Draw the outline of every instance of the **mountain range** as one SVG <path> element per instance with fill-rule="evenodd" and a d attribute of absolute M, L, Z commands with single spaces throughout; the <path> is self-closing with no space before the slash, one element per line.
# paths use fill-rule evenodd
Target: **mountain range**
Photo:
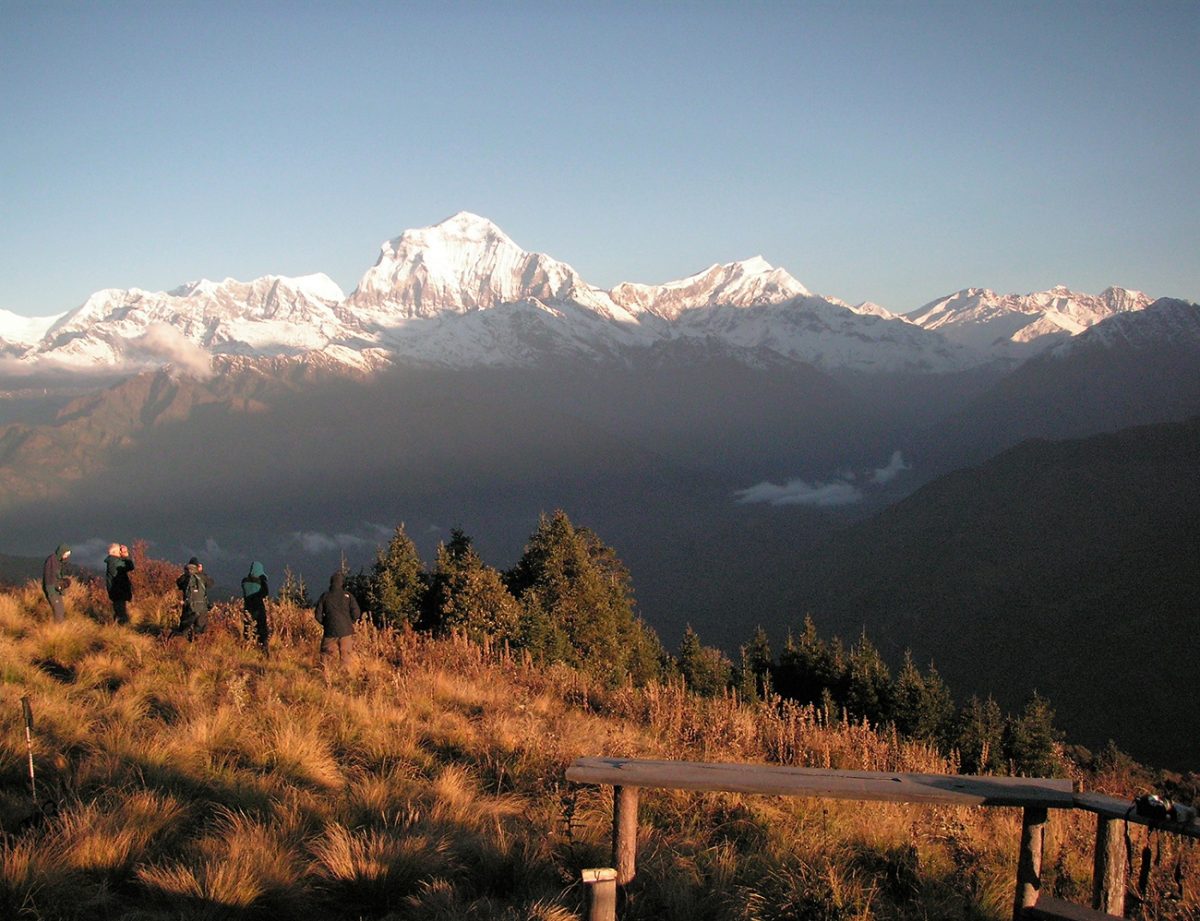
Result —
<path fill-rule="evenodd" d="M 1027 295 L 999 295 L 977 288 L 939 299 L 907 315 L 818 295 L 761 258 L 723 264 L 670 284 L 593 287 L 565 262 L 524 250 L 484 218 L 464 213 L 390 240 L 349 296 L 324 275 L 195 282 L 167 292 L 107 289 L 60 316 L 35 319 L 0 313 L 0 552 L 39 560 L 64 539 L 77 547 L 79 563 L 96 565 L 110 540 L 146 539 L 163 559 L 199 555 L 223 584 L 235 584 L 255 559 L 277 578 L 287 566 L 317 586 L 340 561 L 362 566 L 401 521 L 426 557 L 459 525 L 493 566 L 515 563 L 541 512 L 561 507 L 612 545 L 633 573 L 641 613 L 672 647 L 688 624 L 733 655 L 760 622 L 780 635 L 810 612 L 820 628 L 852 640 L 863 626 L 889 654 L 910 647 L 954 677 L 955 694 L 995 693 L 1010 704 L 1032 685 L 1062 700 L 1067 729 L 1089 744 L 1103 744 L 1104 721 L 1091 720 L 1073 688 L 1087 686 L 1089 661 L 1110 663 L 1117 683 L 1143 680 L 1143 661 L 1122 659 L 1133 638 L 1112 598 L 1159 614 L 1129 621 L 1171 635 L 1193 629 L 1164 581 L 1195 544 L 1170 507 L 1192 508 L 1187 479 L 1200 408 L 1200 306 L 1115 288 L 1090 296 L 1059 288 Z M 1114 724 L 1117 743 L 1166 765 L 1186 762 L 1186 743 L 1157 721 L 1158 740 Z M 1168 713 L 1179 692 L 1177 672 L 1164 667 L 1138 693 Z M 994 645 L 1037 668 L 971 668 Z M 1066 682 L 1042 680 L 1053 661 Z M 1091 610 L 1082 646 L 1073 637 Z"/>
<path fill-rule="evenodd" d="M 974 288 L 934 301 L 905 318 L 873 304 L 851 305 L 836 298 L 815 295 L 785 271 L 758 257 L 711 267 L 685 279 L 658 285 L 622 283 L 608 291 L 587 283 L 570 265 L 543 254 L 526 252 L 488 219 L 463 211 L 434 226 L 408 231 L 382 245 L 378 258 L 348 297 L 327 275 L 193 282 L 167 292 L 112 288 L 96 292 L 77 308 L 56 317 L 31 319 L 0 311 L 0 356 L 9 375 L 47 367 L 80 370 L 142 370 L 172 363 L 194 374 L 205 374 L 213 358 L 312 358 L 366 372 L 391 363 L 427 367 L 528 367 L 580 360 L 627 363 L 639 352 L 679 340 L 716 344 L 746 363 L 805 362 L 827 370 L 948 372 L 1022 359 L 1113 316 L 1144 309 L 1152 300 L 1142 293 L 1112 287 L 1096 297 L 1059 288 L 1018 297 Z"/>

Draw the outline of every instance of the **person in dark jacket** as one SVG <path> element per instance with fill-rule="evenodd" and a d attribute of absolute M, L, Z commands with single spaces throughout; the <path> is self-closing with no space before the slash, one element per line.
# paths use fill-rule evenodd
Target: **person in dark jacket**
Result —
<path fill-rule="evenodd" d="M 314 614 L 316 619 L 323 627 L 323 637 L 319 648 L 322 665 L 329 663 L 336 652 L 342 665 L 348 669 L 354 665 L 353 638 L 354 623 L 362 616 L 355 597 L 344 589 L 344 576 L 340 570 L 331 575 L 329 590 L 320 596 L 316 604 Z"/>
<path fill-rule="evenodd" d="M 244 634 L 248 640 L 253 630 L 256 635 L 258 643 L 264 656 L 269 656 L 269 638 L 266 605 L 266 600 L 269 595 L 268 582 L 262 562 L 254 561 L 251 566 L 248 574 L 242 581 L 244 608 Z"/>
<path fill-rule="evenodd" d="M 127 546 L 115 543 L 110 546 L 105 560 L 106 572 L 106 589 L 113 606 L 114 622 L 124 625 L 130 622 L 127 608 L 128 602 L 132 600 L 132 584 L 129 574 L 136 568 Z"/>
<path fill-rule="evenodd" d="M 175 583 L 182 593 L 182 609 L 180 623 L 169 632 L 168 639 L 187 633 L 189 642 L 198 634 L 202 634 L 206 628 L 209 605 L 209 590 L 213 584 L 212 578 L 203 571 L 203 566 L 196 557 L 192 557 Z"/>
<path fill-rule="evenodd" d="M 62 566 L 71 555 L 71 548 L 65 544 L 60 544 L 56 549 L 44 562 L 42 585 L 44 594 L 50 605 L 54 621 L 58 623 L 64 622 L 66 615 L 63 594 L 69 584 L 69 579 L 62 573 Z"/>

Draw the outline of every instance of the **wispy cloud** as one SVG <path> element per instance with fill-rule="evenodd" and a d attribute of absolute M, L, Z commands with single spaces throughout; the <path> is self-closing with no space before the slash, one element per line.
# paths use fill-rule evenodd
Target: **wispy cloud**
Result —
<path fill-rule="evenodd" d="M 329 534 L 313 531 L 297 532 L 290 533 L 286 542 L 286 549 L 298 548 L 311 555 L 316 555 L 341 550 L 355 550 L 372 543 L 369 539 L 352 534 L 343 533 Z"/>
<path fill-rule="evenodd" d="M 210 355 L 201 347 L 184 336 L 179 330 L 165 323 L 150 324 L 142 335 L 129 341 L 126 346 L 126 358 L 135 360 L 147 358 L 168 360 L 179 370 L 199 379 L 206 379 L 212 375 Z"/>
<path fill-rule="evenodd" d="M 737 500 L 740 504 L 765 503 L 776 506 L 787 505 L 807 505 L 821 507 L 830 507 L 858 503 L 862 498 L 861 490 L 845 480 L 837 480 L 825 483 L 810 483 L 796 478 L 781 485 L 766 481 L 736 492 Z"/>
<path fill-rule="evenodd" d="M 780 484 L 765 481 L 734 492 L 738 504 L 764 503 L 774 506 L 798 505 L 824 508 L 851 505 L 862 501 L 865 496 L 863 489 L 856 485 L 856 481 L 865 481 L 868 487 L 878 487 L 891 482 L 904 471 L 911 469 L 897 449 L 886 465 L 868 472 L 860 477 L 853 471 L 840 472 L 833 479 L 822 482 L 812 482 L 801 479 L 792 479 Z"/>
<path fill-rule="evenodd" d="M 871 478 L 871 482 L 880 485 L 888 483 L 895 479 L 901 473 L 911 469 L 911 465 L 905 462 L 900 451 L 896 450 L 886 466 L 875 470 Z"/>

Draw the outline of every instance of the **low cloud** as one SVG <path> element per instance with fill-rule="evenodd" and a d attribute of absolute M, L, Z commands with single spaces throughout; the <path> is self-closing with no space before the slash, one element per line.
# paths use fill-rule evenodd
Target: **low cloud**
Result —
<path fill-rule="evenodd" d="M 329 534 L 313 531 L 293 532 L 287 538 L 286 549 L 298 548 L 311 555 L 317 555 L 342 550 L 356 550 L 371 543 L 367 538 L 345 533 Z"/>
<path fill-rule="evenodd" d="M 871 482 L 880 485 L 888 483 L 895 479 L 901 473 L 911 469 L 911 465 L 906 463 L 900 451 L 896 449 L 887 465 L 874 471 L 871 478 Z"/>
<path fill-rule="evenodd" d="M 212 375 L 211 356 L 201 347 L 187 338 L 177 329 L 165 323 L 150 324 L 142 335 L 128 341 L 125 349 L 126 357 L 135 360 L 143 359 L 166 360 L 172 363 L 176 369 L 198 379 L 206 379 Z"/>
<path fill-rule="evenodd" d="M 87 539 L 67 542 L 73 552 L 68 563 L 86 567 L 100 567 L 107 556 L 109 546 L 115 541 L 98 537 L 92 537 Z"/>
<path fill-rule="evenodd" d="M 791 479 L 781 485 L 767 481 L 734 492 L 736 502 L 740 504 L 764 503 L 774 506 L 787 506 L 796 505 L 825 508 L 853 505 L 865 499 L 865 491 L 854 483 L 861 481 L 868 487 L 879 487 L 891 482 L 903 472 L 912 468 L 903 459 L 901 452 L 896 450 L 886 465 L 859 476 L 855 471 L 842 471 L 830 480 L 822 482 L 812 482 L 801 479 Z"/>
<path fill-rule="evenodd" d="M 841 480 L 824 483 L 809 483 L 795 478 L 781 485 L 768 482 L 763 482 L 735 493 L 740 504 L 765 503 L 775 506 L 790 505 L 804 505 L 820 507 L 830 507 L 854 504 L 862 500 L 862 492 L 851 483 Z"/>

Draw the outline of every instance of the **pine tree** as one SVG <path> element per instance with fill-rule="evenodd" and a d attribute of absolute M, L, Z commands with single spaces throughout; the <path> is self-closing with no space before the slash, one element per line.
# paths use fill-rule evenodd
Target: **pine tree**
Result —
<path fill-rule="evenodd" d="M 767 631 L 760 626 L 756 628 L 749 646 L 742 646 L 743 697 L 747 700 L 765 699 L 772 690 L 772 674 L 775 668 L 775 658 L 770 651 L 770 640 L 767 636 Z"/>
<path fill-rule="evenodd" d="M 889 670 L 880 653 L 870 641 L 864 630 L 858 643 L 852 650 L 849 658 L 848 679 L 845 702 L 846 708 L 853 719 L 865 719 L 877 726 L 892 720 L 891 678 Z"/>
<path fill-rule="evenodd" d="M 539 658 L 549 661 L 565 661 L 613 681 L 645 679 L 665 657 L 656 636 L 634 613 L 632 586 L 628 571 L 614 553 L 589 528 L 575 527 L 560 509 L 551 516 L 542 515 L 521 559 L 504 579 L 522 607 L 521 642 Z"/>
<path fill-rule="evenodd" d="M 1011 763 L 1013 773 L 1022 776 L 1055 776 L 1061 769 L 1055 754 L 1055 743 L 1060 739 L 1060 734 L 1053 725 L 1054 715 L 1048 700 L 1042 697 L 1035 691 L 1025 704 L 1020 716 L 1008 720 L 1004 733 L 1004 753 Z"/>
<path fill-rule="evenodd" d="M 730 685 L 732 678 L 732 666 L 727 657 L 717 648 L 703 646 L 694 630 L 688 625 L 681 643 L 678 663 L 680 672 L 688 688 L 701 696 L 712 697 L 721 695 Z"/>
<path fill-rule="evenodd" d="M 811 616 L 805 616 L 803 633 L 796 639 L 790 632 L 773 674 L 775 687 L 781 695 L 799 702 L 820 704 L 827 690 L 835 699 L 840 697 L 840 688 L 843 666 L 836 659 L 835 652 L 819 636 Z"/>
<path fill-rule="evenodd" d="M 285 567 L 282 584 L 277 594 L 277 598 L 279 602 L 303 608 L 312 607 L 313 603 L 309 595 L 308 589 L 303 577 L 292 572 L 291 567 Z"/>
<path fill-rule="evenodd" d="M 461 529 L 453 529 L 449 542 L 438 547 L 435 567 L 431 582 L 430 598 L 432 627 L 445 632 L 460 630 L 477 643 L 487 638 L 492 641 L 518 643 L 522 608 L 504 584 L 499 572 L 483 563 L 469 539 Z"/>
<path fill-rule="evenodd" d="M 402 522 L 396 529 L 387 546 L 378 551 L 372 568 L 368 593 L 369 608 L 377 623 L 399 626 L 405 625 L 414 626 L 421 620 L 426 590 L 422 561 Z"/>
<path fill-rule="evenodd" d="M 893 716 L 898 732 L 908 737 L 941 744 L 946 742 L 954 714 L 953 702 L 949 691 L 932 664 L 928 673 L 923 675 L 914 665 L 910 651 L 906 651 L 904 662 L 893 687 Z"/>
<path fill-rule="evenodd" d="M 959 713 L 956 723 L 955 739 L 960 755 L 962 771 L 968 774 L 993 774 L 1002 773 L 1005 766 L 1002 745 L 1004 718 L 996 701 L 990 696 L 983 702 L 977 696 L 973 696 Z"/>

